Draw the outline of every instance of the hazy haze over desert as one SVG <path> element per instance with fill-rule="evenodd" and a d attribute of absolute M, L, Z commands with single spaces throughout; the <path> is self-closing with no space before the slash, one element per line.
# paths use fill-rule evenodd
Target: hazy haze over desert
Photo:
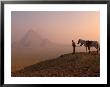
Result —
<path fill-rule="evenodd" d="M 30 65 L 37 62 L 51 58 L 54 58 L 60 56 L 61 54 L 70 53 L 72 52 L 71 40 L 73 39 L 76 43 L 76 45 L 79 38 L 80 38 L 88 40 L 95 40 L 100 41 L 100 15 L 99 17 L 100 13 L 97 11 L 58 11 L 34 11 L 36 12 L 30 11 L 13 11 L 11 16 L 12 32 L 11 36 L 12 40 L 12 70 L 16 70 L 25 66 Z M 86 50 L 82 47 L 83 48 L 76 48 L 77 53 L 78 52 L 80 51 L 84 51 Z"/>
<path fill-rule="evenodd" d="M 71 39 L 75 39 L 77 41 L 78 38 L 81 38 L 93 40 L 99 40 L 99 21 L 100 23 L 99 16 L 100 18 L 99 13 L 100 12 L 90 11 L 91 12 L 87 11 L 88 12 L 82 11 L 84 12 L 78 11 L 71 11 L 65 12 L 67 11 L 54 12 L 56 11 L 52 12 L 53 11 L 49 12 L 41 11 L 42 12 L 37 11 L 35 12 L 21 11 L 15 12 L 16 11 L 12 12 L 12 41 L 16 39 L 17 40 L 25 34 L 28 30 L 32 29 L 39 33 L 41 36 L 47 38 L 52 41 L 56 43 L 70 43 Z"/>

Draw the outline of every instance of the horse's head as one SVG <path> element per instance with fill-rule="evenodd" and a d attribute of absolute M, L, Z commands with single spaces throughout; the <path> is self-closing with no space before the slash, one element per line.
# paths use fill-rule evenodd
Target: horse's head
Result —
<path fill-rule="evenodd" d="M 77 44 L 81 43 L 81 39 L 79 39 Z"/>
<path fill-rule="evenodd" d="M 81 47 L 83 44 L 81 39 L 79 39 L 77 44 L 81 43 L 80 44 Z"/>

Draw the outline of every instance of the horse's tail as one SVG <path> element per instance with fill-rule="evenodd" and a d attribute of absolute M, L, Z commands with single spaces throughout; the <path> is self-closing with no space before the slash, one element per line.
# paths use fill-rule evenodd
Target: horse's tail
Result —
<path fill-rule="evenodd" d="M 98 49 L 100 52 L 100 44 L 98 42 Z"/>

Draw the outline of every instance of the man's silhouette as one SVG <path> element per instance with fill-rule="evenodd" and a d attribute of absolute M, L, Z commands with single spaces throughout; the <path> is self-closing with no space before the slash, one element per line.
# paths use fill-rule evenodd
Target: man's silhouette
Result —
<path fill-rule="evenodd" d="M 75 49 L 76 45 L 74 41 L 72 40 L 73 52 L 74 55 L 75 53 Z"/>

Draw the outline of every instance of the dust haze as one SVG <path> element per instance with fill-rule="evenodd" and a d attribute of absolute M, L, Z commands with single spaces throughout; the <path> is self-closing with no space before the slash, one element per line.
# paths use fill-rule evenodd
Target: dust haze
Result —
<path fill-rule="evenodd" d="M 73 39 L 75 42 L 77 46 L 77 42 L 79 38 L 90 40 L 95 40 L 100 41 L 99 28 L 100 19 L 99 15 L 100 15 L 98 11 L 67 11 L 69 12 L 63 11 L 60 12 L 54 11 L 49 12 L 45 11 L 40 12 L 38 11 L 34 12 L 24 11 L 23 12 L 19 11 L 13 11 L 11 16 L 12 36 L 11 35 L 12 42 L 11 40 L 12 48 L 12 61 L 11 59 L 12 67 L 12 71 L 15 71 L 25 67 L 41 61 L 58 57 L 63 54 L 72 53 L 72 44 L 71 40 Z M 85 47 L 78 47 L 76 49 L 76 52 L 86 52 Z M 95 50 L 93 47 L 92 50 Z"/>

